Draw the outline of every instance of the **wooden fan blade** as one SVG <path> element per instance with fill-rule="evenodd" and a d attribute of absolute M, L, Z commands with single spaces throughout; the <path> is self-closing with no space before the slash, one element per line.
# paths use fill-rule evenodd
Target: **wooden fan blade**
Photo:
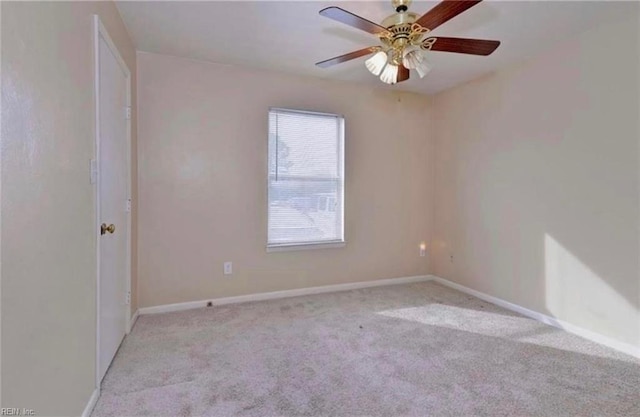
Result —
<path fill-rule="evenodd" d="M 500 44 L 500 41 L 490 40 L 471 39 L 444 37 L 435 37 L 435 42 L 430 50 L 437 51 L 460 53 L 487 56 L 494 52 Z"/>
<path fill-rule="evenodd" d="M 426 13 L 415 22 L 425 28 L 432 30 L 456 16 L 462 13 L 482 1 L 483 0 L 444 0 Z"/>
<path fill-rule="evenodd" d="M 316 63 L 315 65 L 322 68 L 325 68 L 341 63 L 357 58 L 376 52 L 380 48 L 376 47 L 370 47 L 355 51 L 339 56 Z"/>
<path fill-rule="evenodd" d="M 401 82 L 409 79 L 410 77 L 410 70 L 405 67 L 403 66 L 405 65 L 400 65 L 398 69 L 398 71 L 397 82 Z"/>
<path fill-rule="evenodd" d="M 345 24 L 359 29 L 375 35 L 381 34 L 387 32 L 386 28 L 338 7 L 329 7 L 321 10 L 319 13 L 321 15 Z"/>

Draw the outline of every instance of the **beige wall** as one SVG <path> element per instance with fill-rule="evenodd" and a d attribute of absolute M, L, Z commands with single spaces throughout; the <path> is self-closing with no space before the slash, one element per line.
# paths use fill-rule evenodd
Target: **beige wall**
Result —
<path fill-rule="evenodd" d="M 640 37 L 638 16 L 631 15 L 584 34 L 527 63 L 440 94 L 433 101 L 436 124 L 436 214 L 434 244 L 434 273 L 465 285 L 632 345 L 640 346 L 640 271 L 639 266 L 640 196 L 639 161 Z"/>
<path fill-rule="evenodd" d="M 134 303 L 145 306 L 329 284 L 433 273 L 630 344 L 640 344 L 640 260 L 639 93 L 638 17 L 631 17 L 589 32 L 528 63 L 443 93 L 431 101 L 420 96 L 320 80 L 242 69 L 151 54 L 138 54 L 138 71 L 134 50 L 113 3 L 2 3 L 2 403 L 2 407 L 31 407 L 41 415 L 79 415 L 89 399 L 95 379 L 95 299 L 94 190 L 88 181 L 88 161 L 94 154 L 93 121 L 91 14 L 98 12 L 134 75 L 133 157 L 136 162 L 135 74 L 140 78 L 139 166 L 134 168 L 134 192 L 140 185 L 140 222 L 134 229 L 134 281 Z M 267 111 L 270 105 L 340 113 L 346 116 L 346 248 L 266 254 L 266 151 Z M 430 258 L 418 258 L 418 243 L 428 241 Z M 234 275 L 222 276 L 222 262 L 234 261 Z"/>
<path fill-rule="evenodd" d="M 2 407 L 25 407 L 34 409 L 38 415 L 81 415 L 95 387 L 96 263 L 95 251 L 94 187 L 89 183 L 89 161 L 94 155 L 93 68 L 92 15 L 98 13 L 133 74 L 135 104 L 135 52 L 114 4 L 110 2 L 55 2 L 21 3 L 1 2 L 2 56 L 2 267 L 1 307 L 2 311 Z M 136 127 L 133 116 L 133 140 L 135 157 Z"/>
<path fill-rule="evenodd" d="M 433 152 L 426 98 L 408 93 L 401 94 L 342 83 L 249 70 L 140 52 L 138 56 L 139 98 L 139 179 L 140 195 L 139 252 L 139 303 L 140 307 L 286 289 L 426 274 L 429 270 L 428 258 L 419 257 L 419 242 L 430 240 L 432 223 Z M 344 114 L 346 122 L 346 248 L 274 253 L 266 253 L 267 211 L 266 191 L 267 115 L 270 106 L 312 110 Z M 233 261 L 234 273 L 230 277 L 222 274 L 224 261 Z"/>

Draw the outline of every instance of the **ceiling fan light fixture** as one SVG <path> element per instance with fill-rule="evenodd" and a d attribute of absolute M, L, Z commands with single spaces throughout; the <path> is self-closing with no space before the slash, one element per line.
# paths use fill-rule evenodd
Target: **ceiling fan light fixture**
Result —
<path fill-rule="evenodd" d="M 391 0 L 396 13 L 386 18 L 379 24 L 366 19 L 339 7 L 331 6 L 320 10 L 320 15 L 379 37 L 379 44 L 328 59 L 316 63 L 317 67 L 324 68 L 373 54 L 366 62 L 366 68 L 383 82 L 393 84 L 409 80 L 411 71 L 415 71 L 422 79 L 432 70 L 432 64 L 426 60 L 430 51 L 448 52 L 480 56 L 490 56 L 500 45 L 500 41 L 495 40 L 431 36 L 433 30 L 483 1 L 481 0 L 441 0 L 437 5 L 421 16 L 408 10 L 412 0 Z"/>
<path fill-rule="evenodd" d="M 387 62 L 388 58 L 387 53 L 383 51 L 379 51 L 370 58 L 365 61 L 365 64 L 368 70 L 374 75 L 379 76 L 382 72 Z"/>
<path fill-rule="evenodd" d="M 431 71 L 432 67 L 426 57 L 426 53 L 418 47 L 410 46 L 404 49 L 402 62 L 405 67 L 412 70 L 415 70 L 422 79 Z"/>
<path fill-rule="evenodd" d="M 426 59 L 422 50 L 414 46 L 410 46 L 406 48 L 402 52 L 403 57 L 402 62 L 405 67 L 409 69 L 415 69 Z"/>
<path fill-rule="evenodd" d="M 393 84 L 397 83 L 398 71 L 398 66 L 393 64 L 388 64 L 384 69 L 384 70 L 380 76 L 380 80 L 385 83 L 389 84 Z"/>
<path fill-rule="evenodd" d="M 430 63 L 425 59 L 421 61 L 421 62 L 415 69 L 418 74 L 420 78 L 423 78 L 431 71 L 432 67 Z"/>

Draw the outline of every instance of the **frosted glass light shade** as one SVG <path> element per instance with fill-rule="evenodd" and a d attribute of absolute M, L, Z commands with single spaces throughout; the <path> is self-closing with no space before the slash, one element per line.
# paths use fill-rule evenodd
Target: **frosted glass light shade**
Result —
<path fill-rule="evenodd" d="M 382 51 L 379 51 L 370 58 L 365 61 L 365 64 L 368 70 L 373 74 L 377 76 L 381 74 L 386 63 L 388 58 L 386 52 Z"/>
<path fill-rule="evenodd" d="M 406 68 L 411 69 L 416 69 L 419 64 L 425 59 L 424 54 L 420 49 L 412 46 L 406 48 L 403 52 L 403 64 Z"/>
<path fill-rule="evenodd" d="M 384 70 L 380 76 L 380 80 L 388 84 L 395 84 L 397 81 L 398 70 L 398 66 L 393 64 L 388 64 L 384 69 Z"/>
<path fill-rule="evenodd" d="M 418 72 L 419 77 L 422 78 L 428 74 L 431 71 L 432 67 L 429 62 L 425 59 L 414 69 Z"/>
<path fill-rule="evenodd" d="M 426 54 L 420 49 L 415 47 L 409 47 L 404 50 L 403 55 L 403 64 L 406 68 L 416 70 L 421 79 L 422 78 L 427 75 L 430 71 L 432 67 L 426 58 Z"/>

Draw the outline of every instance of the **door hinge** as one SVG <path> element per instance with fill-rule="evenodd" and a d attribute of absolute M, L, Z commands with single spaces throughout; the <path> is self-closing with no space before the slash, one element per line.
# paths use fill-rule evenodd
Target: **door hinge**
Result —
<path fill-rule="evenodd" d="M 130 305 L 131 301 L 131 293 L 129 290 L 126 294 L 126 301 L 125 299 L 126 305 Z"/>
<path fill-rule="evenodd" d="M 97 184 L 98 172 L 97 160 L 95 159 L 91 159 L 90 162 L 90 183 L 93 184 Z"/>
<path fill-rule="evenodd" d="M 127 120 L 130 120 L 131 118 L 131 111 L 132 113 L 131 107 L 126 107 L 125 110 L 125 116 Z"/>
<path fill-rule="evenodd" d="M 131 212 L 132 202 L 130 198 L 126 200 L 125 207 L 125 211 L 127 212 Z"/>

